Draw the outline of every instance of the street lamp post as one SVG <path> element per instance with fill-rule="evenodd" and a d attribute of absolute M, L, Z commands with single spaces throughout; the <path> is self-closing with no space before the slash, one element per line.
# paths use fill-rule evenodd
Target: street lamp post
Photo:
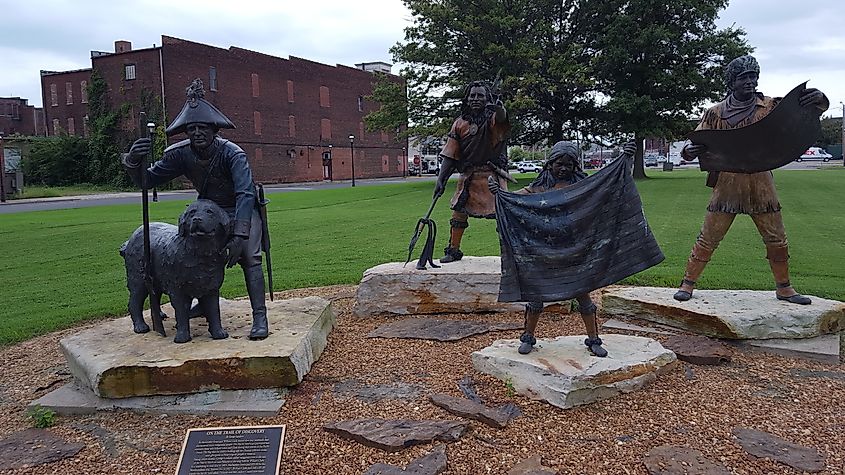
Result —
<path fill-rule="evenodd" d="M 354 142 L 355 136 L 351 134 L 347 137 L 349 138 L 351 154 L 351 171 L 352 183 L 352 187 L 355 187 L 355 179 L 354 156 Z"/>
<path fill-rule="evenodd" d="M 334 145 L 330 144 L 328 145 L 329 151 L 329 163 L 328 168 L 329 180 L 333 182 L 333 159 L 332 152 L 333 146 Z"/>
<path fill-rule="evenodd" d="M 5 159 L 2 134 L 0 134 L 0 202 L 6 203 L 5 176 Z"/>

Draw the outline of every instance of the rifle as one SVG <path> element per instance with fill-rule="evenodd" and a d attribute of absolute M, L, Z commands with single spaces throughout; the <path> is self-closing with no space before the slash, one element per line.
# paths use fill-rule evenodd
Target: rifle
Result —
<path fill-rule="evenodd" d="M 501 96 L 501 90 L 500 90 L 502 82 L 502 68 L 500 67 L 497 72 L 495 78 L 491 84 L 490 89 L 491 94 L 494 99 L 494 103 L 499 100 L 500 100 Z"/>
<path fill-rule="evenodd" d="M 270 248 L 270 238 L 267 217 L 266 205 L 270 202 L 265 197 L 263 184 L 256 184 L 257 196 L 256 204 L 262 224 L 261 248 L 264 253 L 267 270 L 267 277 L 270 302 L 274 299 L 273 293 L 272 266 Z"/>
<path fill-rule="evenodd" d="M 148 293 L 152 302 L 152 295 L 155 293 L 153 269 L 151 260 L 150 239 L 149 206 L 149 196 L 148 192 L 149 188 L 147 172 L 148 160 L 153 150 L 151 146 L 147 156 L 143 157 L 140 164 L 141 176 L 142 200 L 143 242 L 143 261 L 142 265 L 144 282 Z M 149 138 L 154 132 L 155 128 L 155 124 L 147 121 L 146 112 L 139 112 L 139 129 L 140 135 L 144 138 Z M 153 325 L 153 330 L 163 336 L 167 336 L 162 321 L 161 313 L 157 311 L 151 305 L 151 318 Z"/>
<path fill-rule="evenodd" d="M 406 260 L 405 265 L 410 261 L 414 248 L 424 229 L 428 228 L 428 231 L 425 244 L 417 263 L 415 267 L 419 270 L 425 270 L 428 263 L 432 268 L 439 268 L 439 265 L 434 264 L 433 259 L 434 246 L 436 235 L 436 223 L 430 217 L 440 195 L 434 197 L 426 215 L 418 221 L 415 227 L 415 231 L 410 241 L 408 251 L 408 256 Z"/>

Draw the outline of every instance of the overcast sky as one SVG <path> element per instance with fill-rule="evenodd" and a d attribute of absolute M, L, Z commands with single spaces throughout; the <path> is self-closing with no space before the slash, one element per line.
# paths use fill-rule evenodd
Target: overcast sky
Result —
<path fill-rule="evenodd" d="M 89 51 L 93 50 L 112 51 L 115 39 L 130 40 L 136 49 L 160 43 L 162 34 L 222 47 L 237 46 L 281 57 L 296 56 L 330 64 L 352 65 L 364 61 L 392 61 L 388 48 L 404 38 L 403 29 L 410 23 L 410 15 L 400 0 L 341 1 L 337 0 L 218 1 L 214 0 L 187 2 L 156 0 L 0 0 L 0 7 L 4 20 L 0 35 L 0 96 L 19 96 L 29 99 L 30 104 L 41 106 L 39 70 L 60 71 L 90 67 Z M 733 0 L 721 16 L 719 26 L 737 25 L 743 27 L 761 65 L 760 90 L 769 95 L 783 95 L 799 83 L 809 79 L 809 86 L 821 89 L 831 100 L 830 115 L 840 116 L 845 96 L 845 8 L 842 0 L 805 0 L 801 2 L 762 0 Z"/>

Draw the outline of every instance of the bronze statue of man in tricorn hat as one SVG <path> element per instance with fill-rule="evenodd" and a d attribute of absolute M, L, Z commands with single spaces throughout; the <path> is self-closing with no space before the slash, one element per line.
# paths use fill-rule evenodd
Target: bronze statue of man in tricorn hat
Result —
<path fill-rule="evenodd" d="M 138 139 L 132 145 L 128 154 L 124 154 L 122 160 L 125 169 L 136 185 L 143 186 L 142 173 L 146 173 L 146 183 L 148 187 L 155 187 L 180 176 L 188 177 L 199 194 L 199 198 L 213 201 L 229 214 L 232 224 L 231 235 L 226 246 L 228 268 L 238 264 L 242 267 L 253 315 L 249 339 L 262 339 L 268 337 L 268 328 L 265 299 L 265 284 L 261 258 L 262 223 L 256 203 L 256 188 L 246 154 L 240 147 L 218 135 L 219 129 L 235 129 L 234 124 L 220 111 L 204 98 L 203 82 L 196 78 L 187 89 L 187 101 L 179 114 L 166 129 L 166 134 L 170 137 L 184 132 L 188 138 L 168 147 L 161 158 L 146 170 L 141 170 L 140 165 L 143 158 L 150 152 L 151 142 L 149 138 Z"/>

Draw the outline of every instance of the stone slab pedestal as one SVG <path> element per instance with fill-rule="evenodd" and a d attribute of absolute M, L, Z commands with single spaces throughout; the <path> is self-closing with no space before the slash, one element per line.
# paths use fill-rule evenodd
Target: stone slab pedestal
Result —
<path fill-rule="evenodd" d="M 61 415 L 81 415 L 120 410 L 126 410 L 135 412 L 173 415 L 184 414 L 223 417 L 272 417 L 277 415 L 284 403 L 289 390 L 285 388 L 242 390 L 222 390 L 191 394 L 163 396 L 144 396 L 115 399 L 98 397 L 88 388 L 81 387 L 74 383 L 69 383 L 30 403 L 29 407 L 38 406 L 52 410 Z"/>
<path fill-rule="evenodd" d="M 501 272 L 500 258 L 496 256 L 485 256 L 481 257 L 465 256 L 461 261 L 444 264 L 439 268 L 415 269 L 415 261 L 408 262 L 407 266 L 399 262 L 382 264 L 366 270 L 358 288 L 354 314 L 361 316 L 384 314 L 395 314 L 399 315 L 418 314 L 496 312 L 522 311 L 523 304 L 497 302 Z"/>
<path fill-rule="evenodd" d="M 134 335 L 129 317 L 111 320 L 61 340 L 60 344 L 74 378 L 80 385 L 91 389 L 96 396 L 108 398 L 196 393 L 217 390 L 279 388 L 298 384 L 326 347 L 328 334 L 336 323 L 330 301 L 315 296 L 271 302 L 266 301 L 270 335 L 264 340 L 252 341 L 247 338 L 252 320 L 249 300 L 221 300 L 222 325 L 230 334 L 229 339 L 211 340 L 204 318 L 196 318 L 191 321 L 192 341 L 179 345 L 172 341 L 175 324 L 169 304 L 162 309 L 172 317 L 164 321 L 169 337 L 162 337 L 154 332 Z"/>
<path fill-rule="evenodd" d="M 563 336 L 552 339 L 540 339 L 531 354 L 522 355 L 517 352 L 519 340 L 498 340 L 488 347 L 471 354 L 475 369 L 512 384 L 517 393 L 536 400 L 543 400 L 555 406 L 566 409 L 609 398 L 624 393 L 635 391 L 656 378 L 660 370 L 676 361 L 675 355 L 653 339 L 643 337 L 608 334 L 601 336 L 609 355 L 604 358 L 592 356 L 584 344 L 584 336 Z"/>
<path fill-rule="evenodd" d="M 695 333 L 718 338 L 739 339 L 808 338 L 836 332 L 845 325 L 845 303 L 812 296 L 812 305 L 799 305 L 777 300 L 773 291 L 731 290 L 695 290 L 690 301 L 680 302 L 673 299 L 674 289 L 655 287 L 622 287 L 603 292 L 602 303 L 603 314 L 609 317 L 633 316 L 646 320 L 668 325 Z"/>

